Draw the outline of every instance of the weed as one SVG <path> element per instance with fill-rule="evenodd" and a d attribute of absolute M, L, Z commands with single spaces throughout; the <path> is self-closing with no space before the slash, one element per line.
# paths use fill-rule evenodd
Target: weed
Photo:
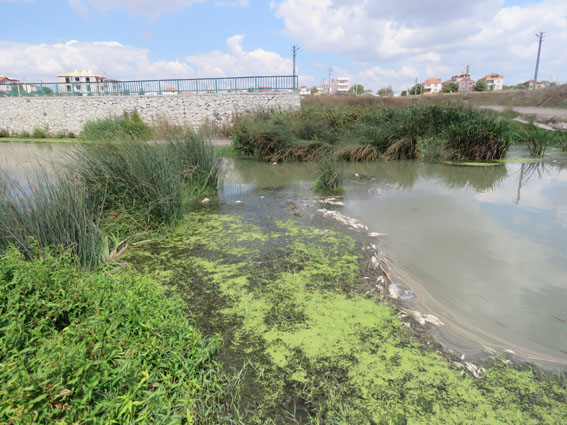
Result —
<path fill-rule="evenodd" d="M 8 130 L 4 129 L 0 129 L 0 138 L 5 138 L 10 137 L 10 132 Z"/>
<path fill-rule="evenodd" d="M 33 138 L 38 139 L 42 139 L 48 137 L 48 134 L 47 129 L 43 128 L 34 128 L 32 135 Z"/>
<path fill-rule="evenodd" d="M 549 144 L 551 144 L 556 136 L 555 134 L 546 130 L 540 128 L 535 124 L 533 118 L 525 129 L 517 132 L 516 136 L 518 140 L 526 144 L 530 152 L 531 156 L 538 157 L 543 157 Z"/>
<path fill-rule="evenodd" d="M 557 143 L 559 147 L 562 151 L 567 151 L 567 132 L 565 131 L 557 131 L 555 136 Z"/>
<path fill-rule="evenodd" d="M 324 156 L 318 161 L 316 174 L 317 174 L 315 185 L 318 190 L 325 192 L 336 192 L 341 190 L 343 178 L 343 164 L 335 159 L 327 156 Z"/>
<path fill-rule="evenodd" d="M 81 133 L 81 138 L 86 140 L 97 141 L 132 140 L 149 140 L 151 135 L 151 130 L 149 126 L 143 122 L 136 111 L 129 114 L 125 111 L 123 116 L 119 116 L 101 119 L 94 121 L 90 121 L 85 124 Z"/>

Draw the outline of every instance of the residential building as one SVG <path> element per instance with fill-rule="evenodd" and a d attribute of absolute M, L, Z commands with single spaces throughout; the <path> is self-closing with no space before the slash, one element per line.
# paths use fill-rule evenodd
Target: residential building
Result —
<path fill-rule="evenodd" d="M 487 84 L 487 89 L 490 91 L 496 91 L 503 90 L 504 83 L 504 77 L 496 73 L 492 73 L 492 74 L 487 75 L 480 79 L 481 80 L 485 80 Z"/>
<path fill-rule="evenodd" d="M 300 87 L 299 88 L 299 95 L 305 96 L 306 95 L 311 95 L 311 91 L 310 87 L 306 86 L 302 86 Z"/>
<path fill-rule="evenodd" d="M 349 90 L 350 86 L 350 78 L 348 77 L 338 77 L 331 80 L 331 94 L 347 94 Z"/>
<path fill-rule="evenodd" d="M 19 83 L 19 81 L 15 79 L 12 79 L 8 77 L 4 76 L 0 76 L 0 92 L 11 92 L 13 88 L 13 85 Z"/>
<path fill-rule="evenodd" d="M 537 89 L 545 88 L 549 86 L 549 82 L 545 81 L 538 81 L 536 86 L 536 90 Z M 530 89 L 533 89 L 534 85 L 534 80 L 532 79 L 523 83 L 521 83 Z"/>
<path fill-rule="evenodd" d="M 470 73 L 463 72 L 461 73 L 456 75 L 452 77 L 451 76 L 451 80 L 457 83 L 459 87 L 459 91 L 463 91 L 467 90 L 469 91 L 473 90 L 475 85 L 476 81 L 472 79 Z"/>
<path fill-rule="evenodd" d="M 329 84 L 325 83 L 322 83 L 318 88 L 318 92 L 321 94 L 328 95 L 329 93 Z"/>
<path fill-rule="evenodd" d="M 440 93 L 442 90 L 443 84 L 440 78 L 429 78 L 424 81 L 423 86 L 424 94 L 433 93 Z"/>
<path fill-rule="evenodd" d="M 76 71 L 72 72 L 57 75 L 57 82 L 63 85 L 59 86 L 59 93 L 78 94 L 87 94 L 85 95 L 104 93 L 107 79 L 105 76 L 88 71 Z"/>

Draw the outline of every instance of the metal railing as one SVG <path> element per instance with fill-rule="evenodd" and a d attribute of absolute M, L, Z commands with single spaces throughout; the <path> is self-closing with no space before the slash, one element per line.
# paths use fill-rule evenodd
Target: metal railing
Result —
<path fill-rule="evenodd" d="M 100 82 L 74 81 L 72 76 L 67 82 L 49 83 L 42 82 L 38 83 L 16 83 L 0 85 L 0 96 L 109 96 L 132 95 L 179 95 L 213 93 L 247 93 L 292 91 L 298 91 L 298 76 L 288 76 L 261 76 L 239 77 L 155 80 L 123 81 L 105 80 Z"/>

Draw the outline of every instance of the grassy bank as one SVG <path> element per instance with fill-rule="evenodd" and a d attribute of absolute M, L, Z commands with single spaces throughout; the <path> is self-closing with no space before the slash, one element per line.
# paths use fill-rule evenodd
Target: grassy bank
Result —
<path fill-rule="evenodd" d="M 403 108 L 371 105 L 361 106 L 336 106 L 325 101 L 313 102 L 304 105 L 299 111 L 258 112 L 254 114 L 237 117 L 231 133 L 234 148 L 242 154 L 254 156 L 266 161 L 304 161 L 315 160 L 324 155 L 332 154 L 338 158 L 349 161 L 373 160 L 379 158 L 388 160 L 409 159 L 424 157 L 472 161 L 502 159 L 509 147 L 511 135 L 509 122 L 493 113 L 485 111 L 479 111 L 463 105 L 430 103 L 421 103 Z"/>
<path fill-rule="evenodd" d="M 218 338 L 204 338 L 185 317 L 182 304 L 176 296 L 168 295 L 154 282 L 129 270 L 111 273 L 101 271 L 85 273 L 78 268 L 69 256 L 54 257 L 46 251 L 38 252 L 33 261 L 27 261 L 16 250 L 10 250 L 0 260 L 0 303 L 2 310 L 0 317 L 0 422 L 17 424 L 90 423 L 138 423 L 147 424 L 168 423 L 221 423 L 224 407 L 230 408 L 230 397 L 220 389 L 227 383 L 213 359 L 219 343 Z"/>
<path fill-rule="evenodd" d="M 223 337 L 218 358 L 225 368 L 238 370 L 247 363 L 238 408 L 245 424 L 305 423 L 314 424 L 539 424 L 559 424 L 567 414 L 567 389 L 564 383 L 530 369 L 518 369 L 498 357 L 480 378 L 474 378 L 440 354 L 436 345 L 420 340 L 399 321 L 396 310 L 375 293 L 366 294 L 371 288 L 366 261 L 362 256 L 358 239 L 320 224 L 313 227 L 298 219 L 289 208 L 273 212 L 270 220 L 258 219 L 257 210 L 267 207 L 261 204 L 237 206 L 230 214 L 194 213 L 189 215 L 171 238 L 131 250 L 124 259 L 137 269 L 181 294 L 197 325 L 208 334 L 220 333 Z"/>

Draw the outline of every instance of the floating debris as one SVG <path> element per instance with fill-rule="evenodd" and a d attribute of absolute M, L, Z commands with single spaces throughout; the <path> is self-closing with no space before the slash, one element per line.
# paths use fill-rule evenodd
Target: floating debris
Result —
<path fill-rule="evenodd" d="M 407 310 L 405 309 L 401 311 L 403 311 L 412 319 L 418 323 L 423 326 L 425 325 L 425 320 L 422 316 L 420 312 L 415 310 Z"/>
<path fill-rule="evenodd" d="M 238 200 L 234 202 L 236 203 L 234 204 L 241 204 L 244 202 L 240 200 Z"/>
<path fill-rule="evenodd" d="M 369 235 L 367 236 L 373 237 L 377 237 L 388 236 L 388 234 L 383 233 L 371 232 L 367 234 Z"/>
<path fill-rule="evenodd" d="M 204 198 L 201 202 L 201 204 L 208 204 L 210 201 L 210 199 L 208 198 Z"/>
<path fill-rule="evenodd" d="M 439 327 L 441 326 L 445 326 L 443 322 L 438 318 L 435 316 L 431 314 L 424 314 L 423 317 L 425 321 Z"/>
<path fill-rule="evenodd" d="M 393 283 L 389 285 L 388 290 L 389 294 L 392 299 L 399 299 L 403 301 L 415 298 L 415 294 L 409 289 L 398 283 Z"/>
<path fill-rule="evenodd" d="M 344 215 L 339 212 L 330 210 L 323 209 L 319 209 L 318 212 L 322 213 L 326 217 L 334 219 L 339 222 L 354 229 L 367 231 L 369 229 L 364 225 L 359 221 L 353 218 Z"/>
<path fill-rule="evenodd" d="M 335 198 L 326 198 L 328 199 L 317 200 L 318 203 L 325 204 L 333 205 L 338 206 L 344 206 L 344 202 L 336 200 Z"/>

